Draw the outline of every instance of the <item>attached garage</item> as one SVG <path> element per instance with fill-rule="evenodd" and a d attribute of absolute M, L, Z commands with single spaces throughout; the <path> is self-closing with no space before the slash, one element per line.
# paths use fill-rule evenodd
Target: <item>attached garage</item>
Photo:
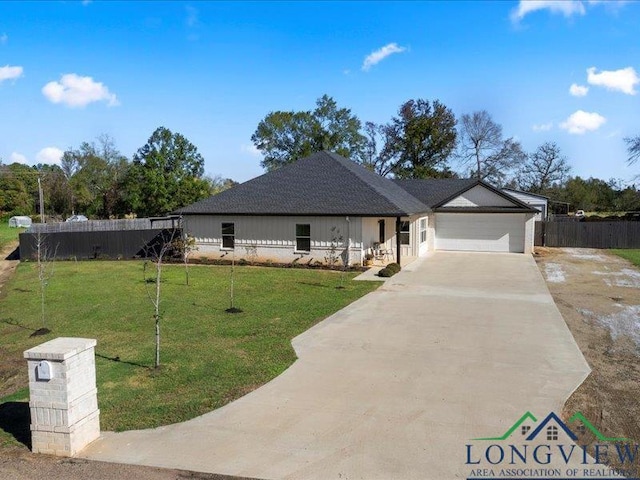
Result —
<path fill-rule="evenodd" d="M 530 253 L 533 249 L 534 216 L 537 211 L 519 200 L 484 183 L 475 185 L 444 200 L 434 208 L 435 216 L 435 250 L 494 252 Z"/>
<path fill-rule="evenodd" d="M 439 250 L 525 253 L 525 246 L 526 214 L 522 213 L 436 213 L 435 232 L 435 248 Z"/>

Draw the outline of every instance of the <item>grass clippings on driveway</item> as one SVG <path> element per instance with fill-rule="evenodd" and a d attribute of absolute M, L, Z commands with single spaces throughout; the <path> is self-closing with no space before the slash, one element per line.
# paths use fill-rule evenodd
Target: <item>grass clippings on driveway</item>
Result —
<path fill-rule="evenodd" d="M 628 262 L 603 250 L 583 249 L 535 249 L 541 253 L 536 259 L 554 299 L 576 341 L 592 370 L 590 375 L 565 403 L 564 417 L 569 417 L 580 410 L 606 437 L 629 438 L 634 443 L 640 443 L 640 358 L 640 271 Z M 640 467 L 636 460 L 633 465 L 612 462 L 612 465 L 627 470 L 632 467 L 635 477 L 640 476 Z M 598 443 L 593 435 L 588 433 L 583 437 L 579 437 L 579 445 Z"/>
<path fill-rule="evenodd" d="M 235 267 L 235 305 L 244 311 L 237 314 L 227 314 L 230 266 L 190 266 L 190 286 L 186 286 L 184 266 L 166 265 L 162 283 L 161 370 L 153 370 L 154 348 L 153 308 L 147 296 L 141 262 L 84 262 L 57 262 L 46 292 L 47 326 L 52 334 L 32 338 L 29 334 L 42 326 L 35 263 L 22 263 L 0 299 L 0 355 L 3 359 L 3 370 L 0 374 L 0 401 L 26 401 L 28 397 L 26 364 L 22 356 L 23 351 L 53 338 L 64 336 L 97 338 L 96 358 L 99 403 L 102 430 L 122 430 L 146 428 L 187 420 L 219 407 L 249 392 L 283 372 L 296 358 L 290 340 L 324 318 L 377 287 L 379 283 L 350 281 L 355 274 L 348 274 L 346 288 L 338 289 L 340 273 L 332 271 L 254 267 Z M 0 430 L 0 444 L 8 436 Z"/>

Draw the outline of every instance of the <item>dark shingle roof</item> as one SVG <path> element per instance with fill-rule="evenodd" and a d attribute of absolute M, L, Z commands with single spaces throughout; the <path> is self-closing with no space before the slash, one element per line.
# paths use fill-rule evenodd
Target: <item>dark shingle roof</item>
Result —
<path fill-rule="evenodd" d="M 424 204 L 391 180 L 382 177 L 354 162 L 336 154 L 327 152 L 319 152 L 293 163 L 262 175 L 211 197 L 178 210 L 181 214 L 230 214 L 253 215 L 348 215 L 371 216 L 400 216 L 429 211 Z"/>
<path fill-rule="evenodd" d="M 419 200 L 430 208 L 432 208 L 461 192 L 478 183 L 477 179 L 404 179 L 400 180 L 396 179 L 394 182 Z"/>

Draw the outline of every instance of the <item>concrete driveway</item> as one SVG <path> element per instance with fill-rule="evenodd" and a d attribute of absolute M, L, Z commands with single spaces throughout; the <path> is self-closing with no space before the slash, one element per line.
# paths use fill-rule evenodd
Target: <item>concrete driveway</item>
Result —
<path fill-rule="evenodd" d="M 353 479 L 468 478 L 465 447 L 471 438 L 500 435 L 528 410 L 541 417 L 561 409 L 564 401 L 590 371 L 557 309 L 532 256 L 517 254 L 439 253 L 413 263 L 378 290 L 366 296 L 296 338 L 293 343 L 300 359 L 277 379 L 223 408 L 187 422 L 151 430 L 106 434 L 81 454 L 86 458 L 270 479 Z"/>

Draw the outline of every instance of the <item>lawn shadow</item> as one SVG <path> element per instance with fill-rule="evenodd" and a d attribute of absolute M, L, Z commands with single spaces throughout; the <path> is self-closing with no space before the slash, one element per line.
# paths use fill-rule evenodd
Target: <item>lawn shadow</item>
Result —
<path fill-rule="evenodd" d="M 151 367 L 149 366 L 134 362 L 132 362 L 121 360 L 119 356 L 112 357 L 108 357 L 108 356 L 96 353 L 95 356 L 106 360 L 118 363 L 126 364 L 129 365 L 146 369 L 151 369 Z"/>
<path fill-rule="evenodd" d="M 0 319 L 0 322 L 26 330 L 31 331 L 29 332 L 34 332 L 33 328 L 26 327 L 17 321 L 10 317 L 5 319 Z"/>
<path fill-rule="evenodd" d="M 30 420 L 30 411 L 28 402 L 8 402 L 0 404 L 0 429 L 13 436 L 19 442 L 31 449 L 32 445 L 31 441 Z"/>
<path fill-rule="evenodd" d="M 317 282 L 310 282 L 300 281 L 302 282 L 297 282 L 304 285 L 317 287 L 328 288 L 331 286 Z"/>

